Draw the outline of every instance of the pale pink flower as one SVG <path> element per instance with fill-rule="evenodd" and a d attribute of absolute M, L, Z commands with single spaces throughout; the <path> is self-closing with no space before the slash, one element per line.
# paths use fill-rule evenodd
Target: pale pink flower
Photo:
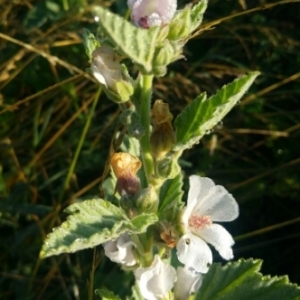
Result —
<path fill-rule="evenodd" d="M 145 28 L 149 28 L 155 26 L 161 26 L 169 23 L 173 17 L 176 11 L 177 5 L 177 0 L 128 0 L 128 5 L 131 10 L 131 18 L 135 25 Z"/>
<path fill-rule="evenodd" d="M 179 261 L 183 263 L 188 268 L 192 268 L 197 272 L 206 273 L 212 262 L 212 253 L 207 243 L 213 245 L 223 258 L 227 260 L 233 258 L 232 246 L 234 243 L 232 236 L 220 225 L 212 223 L 215 221 L 220 222 L 227 222 L 236 219 L 239 213 L 238 204 L 232 196 L 224 187 L 217 185 L 210 179 L 194 175 L 190 177 L 190 188 L 188 196 L 187 206 L 181 218 L 183 228 L 185 233 L 180 239 L 177 244 L 177 253 Z"/>

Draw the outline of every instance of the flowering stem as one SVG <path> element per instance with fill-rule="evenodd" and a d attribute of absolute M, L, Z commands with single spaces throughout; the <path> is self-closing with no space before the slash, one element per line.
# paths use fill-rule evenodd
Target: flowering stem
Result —
<path fill-rule="evenodd" d="M 144 169 L 146 176 L 148 184 L 151 176 L 154 172 L 153 160 L 151 152 L 150 143 L 150 113 L 151 103 L 152 89 L 153 75 L 141 75 L 140 83 L 141 87 L 140 120 L 141 124 L 144 129 L 144 134 L 140 141 L 143 164 Z"/>

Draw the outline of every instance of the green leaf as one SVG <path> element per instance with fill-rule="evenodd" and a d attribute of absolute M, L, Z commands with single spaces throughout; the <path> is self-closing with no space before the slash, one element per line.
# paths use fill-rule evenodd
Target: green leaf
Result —
<path fill-rule="evenodd" d="M 200 95 L 181 112 L 177 117 L 174 123 L 176 130 L 176 134 L 177 142 L 173 148 L 174 151 L 181 151 L 190 147 L 194 144 L 198 142 L 205 133 L 213 128 L 216 124 L 222 120 L 225 116 L 241 98 L 249 88 L 255 79 L 259 74 L 259 72 L 251 72 L 251 73 L 235 80 L 231 83 L 222 87 L 215 95 L 206 100 L 206 96 L 204 93 Z"/>
<path fill-rule="evenodd" d="M 139 234 L 146 231 L 148 226 L 154 224 L 157 220 L 156 214 L 142 214 L 132 219 L 128 218 L 123 210 L 107 201 L 100 199 L 92 199 L 70 205 L 65 211 L 70 214 L 65 222 L 58 227 L 53 229 L 53 232 L 48 235 L 40 253 L 41 258 L 64 253 L 69 253 L 88 248 L 94 247 L 107 241 L 118 238 L 122 234 L 126 232 L 130 234 Z"/>
<path fill-rule="evenodd" d="M 113 292 L 106 289 L 96 289 L 95 292 L 95 294 L 100 296 L 102 300 L 121 300 L 121 298 L 113 293 Z"/>
<path fill-rule="evenodd" d="M 300 300 L 300 288 L 296 285 L 290 283 L 287 276 L 277 277 L 264 276 L 259 272 L 262 262 L 261 260 L 248 259 L 248 260 L 242 259 L 236 262 L 231 262 L 223 266 L 218 263 L 211 266 L 207 274 L 204 275 L 203 282 L 200 289 L 195 298 L 197 300 L 262 300 Z"/>
<path fill-rule="evenodd" d="M 123 18 L 119 16 L 112 13 L 106 9 L 101 7 L 95 7 L 94 12 L 95 16 L 99 18 L 99 23 L 104 32 L 110 39 L 120 52 L 134 61 L 138 65 L 146 72 L 152 72 L 152 65 L 153 57 L 160 28 L 158 27 L 154 27 L 148 30 L 142 28 L 138 28 Z"/>
<path fill-rule="evenodd" d="M 159 215 L 163 216 L 164 219 L 173 220 L 177 218 L 177 212 L 182 208 L 184 204 L 182 201 L 183 191 L 182 192 L 183 179 L 181 173 L 180 173 L 173 179 L 166 180 L 161 188 L 160 193 L 160 198 Z"/>
<path fill-rule="evenodd" d="M 193 32 L 196 28 L 200 26 L 202 22 L 204 13 L 206 11 L 208 2 L 207 0 L 201 0 L 203 1 L 199 1 L 196 5 L 194 5 L 191 11 L 190 18 L 191 19 L 190 32 Z"/>

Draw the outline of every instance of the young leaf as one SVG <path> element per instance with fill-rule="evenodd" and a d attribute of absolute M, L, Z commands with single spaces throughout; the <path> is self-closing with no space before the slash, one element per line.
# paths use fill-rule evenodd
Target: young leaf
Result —
<path fill-rule="evenodd" d="M 152 72 L 152 62 L 157 39 L 159 31 L 159 27 L 154 27 L 148 30 L 142 28 L 138 28 L 133 25 L 127 21 L 123 18 L 110 12 L 106 9 L 102 7 L 95 7 L 94 12 L 95 16 L 99 18 L 99 22 L 101 27 L 105 33 L 115 45 L 122 54 L 128 57 L 140 66 L 147 72 Z"/>
<path fill-rule="evenodd" d="M 173 179 L 166 180 L 161 188 L 160 193 L 160 199 L 159 214 L 164 216 L 164 218 L 171 220 L 177 217 L 178 209 L 181 209 L 183 205 L 183 202 L 181 202 L 183 194 L 182 187 L 183 183 L 183 179 L 181 173 L 180 173 Z"/>
<path fill-rule="evenodd" d="M 248 260 L 242 259 L 238 261 L 229 263 L 224 266 L 218 263 L 211 266 L 207 274 L 204 275 L 202 284 L 194 300 L 253 300 L 251 299 L 260 300 L 300 300 L 300 288 L 296 285 L 290 283 L 287 276 L 277 277 L 264 276 L 259 272 L 262 262 L 261 260 L 248 259 Z"/>
<path fill-rule="evenodd" d="M 206 95 L 202 94 L 199 96 L 182 111 L 177 117 L 174 123 L 176 130 L 176 134 L 177 142 L 173 148 L 174 151 L 183 151 L 199 141 L 202 136 L 208 131 L 212 129 L 216 124 L 222 120 L 225 116 L 242 97 L 259 74 L 259 72 L 251 72 L 251 73 L 235 80 L 231 83 L 222 87 L 215 95 L 206 100 Z"/>
<path fill-rule="evenodd" d="M 192 8 L 190 17 L 191 19 L 191 23 L 190 28 L 191 32 L 201 25 L 203 18 L 204 13 L 206 10 L 208 2 L 207 0 L 201 0 L 203 1 L 199 1 L 195 6 L 194 4 L 193 8 Z"/>
<path fill-rule="evenodd" d="M 146 231 L 148 226 L 154 224 L 157 220 L 156 214 L 142 214 L 132 219 L 128 218 L 123 210 L 107 201 L 100 199 L 92 199 L 70 205 L 65 211 L 70 214 L 65 222 L 53 230 L 47 237 L 40 253 L 41 258 L 68 252 L 69 253 L 88 248 L 94 247 L 107 241 L 118 238 L 122 234 L 126 232 L 130 234 L 139 234 Z"/>

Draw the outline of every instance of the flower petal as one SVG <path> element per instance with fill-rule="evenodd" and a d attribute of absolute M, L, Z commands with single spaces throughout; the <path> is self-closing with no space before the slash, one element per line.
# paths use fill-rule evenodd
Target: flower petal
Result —
<path fill-rule="evenodd" d="M 177 270 L 177 280 L 175 284 L 174 290 L 175 298 L 177 300 L 185 300 L 189 298 L 189 295 L 197 291 L 200 287 L 202 283 L 202 274 L 194 271 L 185 267 L 178 267 Z"/>
<path fill-rule="evenodd" d="M 188 206 L 194 206 L 198 203 L 202 201 L 201 199 L 205 198 L 206 196 L 215 185 L 213 181 L 210 178 L 202 177 L 195 175 L 193 175 L 189 177 L 190 185 L 187 202 Z"/>
<path fill-rule="evenodd" d="M 163 0 L 165 1 L 157 0 L 128 0 L 127 3 L 131 10 L 131 17 L 133 21 L 137 26 L 141 26 L 147 28 L 154 26 L 158 26 L 168 24 L 173 17 L 176 11 L 177 5 L 177 0 Z"/>
<path fill-rule="evenodd" d="M 217 221 L 222 222 L 227 221 L 231 221 L 237 218 L 239 214 L 239 210 L 238 205 L 236 201 L 233 197 L 223 186 L 218 185 L 210 188 L 209 192 L 207 194 L 204 198 L 199 200 L 193 211 L 195 214 L 202 216 L 208 215 L 212 221 Z"/>
<path fill-rule="evenodd" d="M 163 262 L 158 255 L 155 255 L 154 261 L 153 261 L 151 266 L 147 268 L 138 268 L 134 273 L 142 295 L 145 299 L 150 300 L 154 300 L 163 299 L 167 294 L 173 287 L 176 280 L 176 272 L 174 268 L 170 265 Z"/>
<path fill-rule="evenodd" d="M 234 241 L 232 237 L 228 231 L 222 226 L 217 224 L 213 224 L 210 226 L 204 227 L 200 229 L 197 233 L 198 236 L 208 243 L 214 246 L 215 248 L 220 254 L 224 259 L 228 260 L 233 258 L 233 252 L 231 247 L 234 243 Z"/>
<path fill-rule="evenodd" d="M 181 237 L 177 244 L 177 255 L 180 262 L 184 264 L 188 268 L 193 268 L 196 272 L 207 273 L 208 269 L 212 262 L 212 253 L 210 249 L 206 243 L 199 237 L 191 233 L 188 233 Z"/>
<path fill-rule="evenodd" d="M 111 259 L 113 261 L 122 264 L 126 266 L 132 266 L 136 264 L 136 260 L 134 256 L 132 248 L 134 244 L 131 240 L 128 234 L 123 234 L 115 241 L 109 241 L 104 243 L 103 246 L 105 251 L 105 255 Z"/>
<path fill-rule="evenodd" d="M 214 185 L 213 181 L 211 179 L 202 177 L 195 175 L 191 175 L 189 179 L 190 186 L 188 194 L 187 205 L 182 215 L 181 219 L 184 226 L 187 227 L 188 225 L 188 221 L 190 217 L 198 202 L 203 198 L 205 198 L 206 195 L 209 191 Z"/>

